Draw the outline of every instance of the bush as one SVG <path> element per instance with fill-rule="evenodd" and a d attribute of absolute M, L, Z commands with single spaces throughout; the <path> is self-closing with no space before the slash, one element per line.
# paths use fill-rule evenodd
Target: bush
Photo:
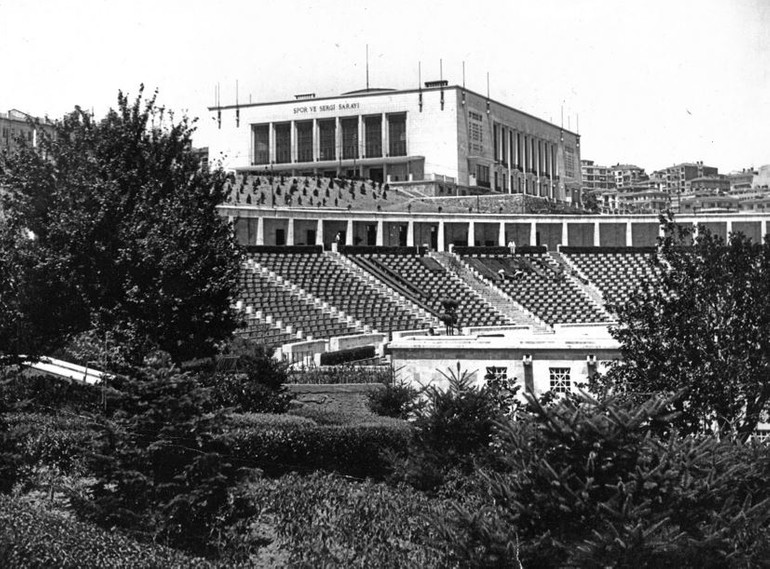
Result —
<path fill-rule="evenodd" d="M 345 363 L 374 358 L 376 354 L 375 347 L 373 346 L 361 346 L 363 347 L 353 348 L 346 350 L 342 350 L 334 352 L 328 352 L 321 354 L 321 365 L 329 366 L 340 365 Z"/>
<path fill-rule="evenodd" d="M 770 489 L 764 482 L 770 473 L 770 449 L 764 446 L 745 446 L 733 441 L 710 438 L 681 437 L 667 431 L 671 417 L 665 412 L 671 400 L 653 399 L 638 407 L 624 406 L 611 400 L 598 402 L 584 397 L 558 401 L 548 408 L 534 402 L 531 414 L 502 428 L 499 440 L 504 470 L 488 475 L 487 506 L 461 512 L 453 529 L 442 528 L 443 542 L 454 550 L 461 564 L 478 565 L 491 564 L 492 557 L 501 564 L 546 567 L 693 567 L 758 566 L 770 557 Z"/>
<path fill-rule="evenodd" d="M 265 513 L 273 517 L 278 536 L 288 553 L 288 565 L 298 567 L 372 567 L 441 568 L 449 566 L 442 551 L 435 545 L 436 537 L 434 529 L 442 514 L 442 505 L 407 487 L 394 488 L 380 483 L 351 481 L 337 475 L 316 473 L 308 476 L 287 475 L 275 480 L 262 480 L 250 486 L 249 491 L 253 501 L 265 505 Z"/>
<path fill-rule="evenodd" d="M 367 395 L 366 405 L 374 414 L 402 419 L 407 419 L 413 411 L 417 408 L 418 402 L 419 391 L 405 382 L 399 382 L 393 381 L 386 384 L 380 389 L 370 391 Z"/>
<path fill-rule="evenodd" d="M 118 527 L 144 535 L 162 543 L 204 554 L 213 552 L 211 538 L 221 513 L 228 506 L 229 492 L 246 473 L 231 461 L 231 455 L 221 436 L 226 424 L 223 415 L 204 413 L 211 405 L 208 390 L 200 387 L 195 378 L 157 360 L 155 366 L 144 369 L 139 378 L 127 381 L 119 411 L 111 421 L 102 421 L 100 445 L 88 464 L 96 479 L 90 490 L 90 498 L 74 502 L 80 513 L 106 527 Z"/>
<path fill-rule="evenodd" d="M 478 465 L 489 464 L 494 460 L 493 438 L 497 423 L 503 419 L 507 409 L 502 409 L 499 391 L 474 385 L 472 374 L 462 371 L 458 362 L 456 371 L 451 369 L 442 374 L 448 382 L 448 389 L 443 390 L 431 385 L 424 390 L 425 400 L 418 410 L 414 422 L 415 434 L 406 459 L 395 460 L 396 476 L 422 490 L 434 490 L 444 482 L 445 475 L 455 468 L 469 475 Z"/>
<path fill-rule="evenodd" d="M 213 369 L 200 371 L 200 380 L 202 384 L 211 388 L 212 403 L 218 408 L 231 408 L 237 412 L 254 412 L 281 413 L 287 410 L 291 400 L 285 385 L 287 379 L 286 364 L 276 361 L 264 346 L 243 338 L 236 338 L 216 360 Z"/>
<path fill-rule="evenodd" d="M 232 425 L 224 438 L 225 443 L 237 458 L 250 466 L 258 467 L 268 474 L 277 475 L 293 471 L 303 471 L 325 470 L 362 478 L 369 476 L 381 478 L 386 474 L 388 463 L 383 453 L 398 452 L 406 447 L 412 432 L 408 424 L 396 420 L 386 423 L 379 422 L 347 425 L 312 425 L 288 422 L 283 424 L 277 422 L 263 426 Z"/>
<path fill-rule="evenodd" d="M 203 559 L 190 557 L 168 548 L 153 544 L 143 544 L 118 533 L 107 532 L 90 524 L 75 521 L 37 507 L 28 501 L 16 498 L 0 496 L 0 557 L 5 568 L 56 567 L 77 569 L 85 567 L 114 567 L 137 568 L 166 567 L 170 568 L 209 567 L 213 566 Z"/>
<path fill-rule="evenodd" d="M 393 373 L 390 367 L 378 366 L 356 366 L 341 365 L 319 368 L 315 368 L 292 371 L 289 375 L 288 382 L 295 384 L 312 384 L 316 385 L 327 384 L 351 384 L 355 383 L 370 384 L 385 383 L 391 380 Z"/>
<path fill-rule="evenodd" d="M 6 370 L 0 380 L 0 398 L 8 409 L 31 412 L 54 413 L 59 410 L 65 409 L 75 412 L 100 412 L 103 408 L 103 398 L 106 394 L 111 401 L 114 392 L 110 390 L 105 393 L 102 389 L 76 382 L 72 382 L 33 372 L 11 371 Z"/>

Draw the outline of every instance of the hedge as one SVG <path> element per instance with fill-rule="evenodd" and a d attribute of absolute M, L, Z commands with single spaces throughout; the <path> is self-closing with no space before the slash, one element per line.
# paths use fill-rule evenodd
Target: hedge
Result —
<path fill-rule="evenodd" d="M 90 524 L 80 522 L 43 509 L 26 500 L 7 496 L 0 496 L 0 559 L 4 568 L 51 567 L 80 569 L 89 567 L 110 568 L 168 568 L 213 567 L 208 561 L 188 556 L 174 550 L 154 544 L 143 544 L 121 534 L 108 532 Z"/>
<path fill-rule="evenodd" d="M 346 350 L 342 350 L 334 352 L 328 352 L 321 354 L 321 365 L 337 365 L 372 358 L 376 356 L 375 346 L 363 346 L 361 347 L 353 348 Z"/>
<path fill-rule="evenodd" d="M 287 422 L 282 424 L 278 421 L 262 426 L 232 424 L 223 438 L 231 453 L 246 464 L 260 468 L 268 475 L 275 476 L 294 471 L 306 472 L 318 470 L 331 471 L 362 478 L 369 477 L 382 478 L 387 474 L 389 462 L 384 455 L 387 451 L 398 452 L 406 448 L 411 436 L 411 428 L 408 423 L 396 420 L 386 422 L 373 418 L 373 422 L 344 425 L 312 425 Z"/>

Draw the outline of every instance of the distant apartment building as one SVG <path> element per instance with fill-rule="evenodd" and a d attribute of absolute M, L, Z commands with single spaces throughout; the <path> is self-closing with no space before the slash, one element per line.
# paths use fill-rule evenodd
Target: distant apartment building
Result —
<path fill-rule="evenodd" d="M 613 178 L 615 186 L 619 189 L 629 188 L 630 187 L 635 186 L 648 179 L 648 177 L 643 168 L 630 164 L 617 164 L 610 168 Z"/>
<path fill-rule="evenodd" d="M 614 176 L 611 168 L 604 166 L 597 165 L 593 160 L 581 160 L 582 185 L 583 191 L 607 190 L 615 187 Z"/>
<path fill-rule="evenodd" d="M 714 167 L 705 166 L 702 161 L 692 163 L 685 163 L 677 164 L 654 173 L 666 180 L 666 190 L 672 193 L 679 193 L 686 190 L 685 182 L 698 178 L 718 175 L 718 168 Z"/>
<path fill-rule="evenodd" d="M 0 113 L 0 152 L 15 150 L 20 144 L 20 138 L 28 144 L 34 147 L 38 146 L 38 139 L 41 129 L 53 132 L 53 125 L 46 119 L 41 119 L 38 124 L 30 115 L 16 109 L 12 109 L 6 113 Z"/>
<path fill-rule="evenodd" d="M 734 171 L 726 175 L 730 181 L 730 190 L 733 191 L 749 189 L 752 187 L 753 178 L 757 173 L 754 168 L 745 168 L 739 171 Z"/>
<path fill-rule="evenodd" d="M 765 165 L 760 167 L 755 175 L 753 176 L 752 185 L 753 188 L 770 189 L 770 165 Z"/>
<path fill-rule="evenodd" d="M 693 193 L 698 192 L 716 194 L 726 193 L 730 191 L 731 187 L 731 183 L 729 177 L 724 175 L 716 175 L 712 176 L 705 176 L 694 178 L 685 182 L 685 193 Z"/>

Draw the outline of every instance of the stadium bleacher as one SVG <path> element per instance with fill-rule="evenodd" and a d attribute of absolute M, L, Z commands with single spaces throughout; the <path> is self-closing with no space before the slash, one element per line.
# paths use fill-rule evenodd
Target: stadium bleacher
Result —
<path fill-rule="evenodd" d="M 625 303 L 636 290 L 644 283 L 655 283 L 659 277 L 659 271 L 650 263 L 655 251 L 653 247 L 634 247 L 614 248 L 592 247 L 562 247 L 561 252 L 587 279 L 597 287 L 608 305 L 619 305 Z"/>
<path fill-rule="evenodd" d="M 392 286 L 399 286 L 403 293 L 416 303 L 425 305 L 435 314 L 442 312 L 441 301 L 444 297 L 459 301 L 458 315 L 461 326 L 499 326 L 512 323 L 509 319 L 498 312 L 473 293 L 459 278 L 447 271 L 432 258 L 414 254 L 406 253 L 375 253 L 353 254 L 349 256 L 374 275 L 384 275 Z"/>
<path fill-rule="evenodd" d="M 536 251 L 529 251 L 512 255 L 501 253 L 473 253 L 461 255 L 461 259 L 481 276 L 498 287 L 519 304 L 549 325 L 575 323 L 609 322 L 609 316 L 586 296 L 562 267 L 544 252 Z"/>

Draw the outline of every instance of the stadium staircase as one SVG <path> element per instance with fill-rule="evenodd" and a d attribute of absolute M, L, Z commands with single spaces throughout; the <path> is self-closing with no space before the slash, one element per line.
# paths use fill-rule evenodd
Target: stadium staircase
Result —
<path fill-rule="evenodd" d="M 542 320 L 526 309 L 473 269 L 469 267 L 456 255 L 450 252 L 434 252 L 429 253 L 430 257 L 434 259 L 448 271 L 464 282 L 466 286 L 495 310 L 510 319 L 514 325 L 522 325 L 531 326 L 534 330 L 543 331 L 552 331 L 551 327 Z"/>
<path fill-rule="evenodd" d="M 549 251 L 548 254 L 553 260 L 565 269 L 565 277 L 573 283 L 595 306 L 601 313 L 606 315 L 611 319 L 612 317 L 605 307 L 606 301 L 601 292 L 588 278 L 567 256 L 555 251 Z"/>
<path fill-rule="evenodd" d="M 365 283 L 393 302 L 402 310 L 410 314 L 420 321 L 424 328 L 433 327 L 439 327 L 441 324 L 437 317 L 405 296 L 399 293 L 376 276 L 368 272 L 346 256 L 334 251 L 325 251 L 324 254 L 333 262 L 356 279 Z"/>
<path fill-rule="evenodd" d="M 309 327 L 314 315 L 316 320 L 332 320 L 332 327 L 328 330 L 337 332 L 341 335 L 371 332 L 371 328 L 353 317 L 308 292 L 252 259 L 248 259 L 246 263 L 247 271 L 251 270 L 256 277 L 265 281 L 268 286 L 277 287 L 293 300 L 293 305 L 309 307 L 314 314 L 308 314 L 302 319 Z M 253 315 L 259 319 L 272 319 L 265 321 L 283 329 L 288 333 L 294 333 L 297 339 L 314 339 L 314 335 L 308 333 L 302 329 L 302 324 L 287 324 L 282 321 L 273 319 L 261 310 L 256 310 Z M 245 306 L 248 314 L 249 306 Z"/>

